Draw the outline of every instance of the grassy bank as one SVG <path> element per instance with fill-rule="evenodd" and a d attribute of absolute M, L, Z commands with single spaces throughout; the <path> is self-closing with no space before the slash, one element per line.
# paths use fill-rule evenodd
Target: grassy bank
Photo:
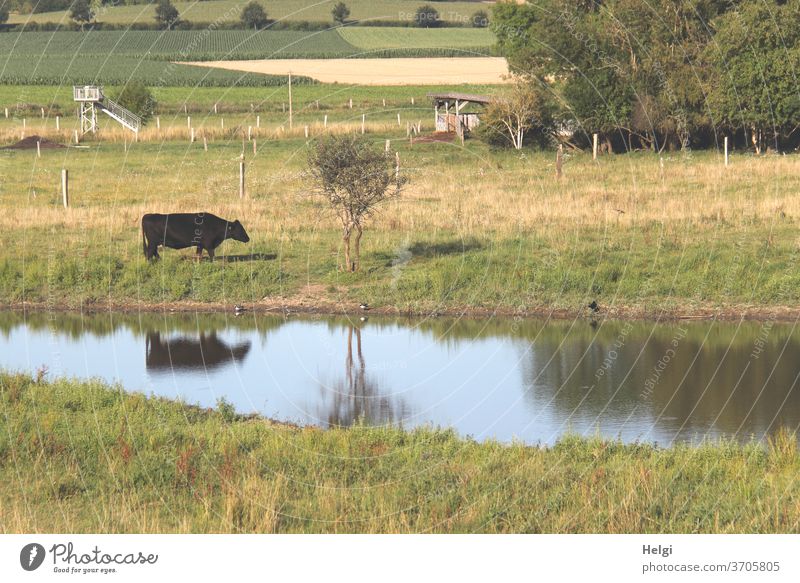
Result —
<path fill-rule="evenodd" d="M 371 134 L 378 145 L 390 137 L 410 182 L 402 197 L 383 208 L 369 225 L 363 243 L 363 269 L 354 275 L 339 272 L 341 243 L 336 223 L 309 196 L 303 172 L 308 142 L 302 138 L 261 140 L 256 155 L 246 146 L 248 199 L 238 198 L 238 158 L 242 149 L 241 132 L 215 138 L 206 153 L 200 143 L 176 142 L 130 144 L 101 142 L 80 150 L 13 151 L 0 151 L 0 173 L 3 177 L 0 205 L 0 296 L 13 303 L 28 301 L 78 307 L 81 303 L 150 304 L 161 302 L 238 303 L 289 303 L 337 308 L 358 306 L 361 300 L 388 311 L 501 310 L 515 313 L 544 308 L 575 310 L 595 298 L 606 311 L 632 310 L 644 315 L 664 310 L 687 313 L 719 308 L 794 306 L 800 298 L 800 274 L 797 269 L 799 157 L 734 155 L 728 170 L 715 152 L 659 157 L 645 153 L 605 157 L 594 163 L 587 154 L 568 157 L 563 180 L 555 180 L 551 153 L 493 151 L 474 139 L 463 148 L 448 144 L 408 144 L 403 130 Z M 248 245 L 228 241 L 218 250 L 231 261 L 194 263 L 185 252 L 168 250 L 160 263 L 146 264 L 142 256 L 139 220 L 145 212 L 201 210 L 243 221 L 253 241 Z M 59 201 L 60 168 L 70 169 L 72 205 L 66 212 Z"/>
<path fill-rule="evenodd" d="M 36 381 L 28 376 L 0 374 L 0 528 L 1 532 L 727 532 L 797 532 L 800 521 L 800 462 L 794 437 L 784 433 L 765 446 L 724 443 L 666 449 L 566 437 L 551 449 L 475 442 L 446 431 L 421 430 L 412 432 L 360 426 L 340 431 L 290 427 L 256 419 L 237 418 L 226 405 L 210 412 L 93 383 Z"/>

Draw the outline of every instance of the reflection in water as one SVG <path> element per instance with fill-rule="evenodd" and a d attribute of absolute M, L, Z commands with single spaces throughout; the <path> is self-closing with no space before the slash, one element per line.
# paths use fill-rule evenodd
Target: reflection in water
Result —
<path fill-rule="evenodd" d="M 208 334 L 201 332 L 199 338 L 193 338 L 182 336 L 162 339 L 161 333 L 157 331 L 146 334 L 146 367 L 149 372 L 172 372 L 188 370 L 203 370 L 208 372 L 227 365 L 243 361 L 251 349 L 251 344 L 249 340 L 233 345 L 219 339 L 215 331 Z"/>
<path fill-rule="evenodd" d="M 346 335 L 346 354 L 344 372 L 344 379 L 338 380 L 328 387 L 321 387 L 322 393 L 321 398 L 323 402 L 318 415 L 319 422 L 329 427 L 348 427 L 357 422 L 363 422 L 371 425 L 390 424 L 403 418 L 402 412 L 407 409 L 404 403 L 388 394 L 381 394 L 378 381 L 367 374 L 367 367 L 363 352 L 361 328 L 348 324 Z M 354 337 L 355 339 L 355 359 L 354 356 Z"/>
<path fill-rule="evenodd" d="M 594 328 L 585 321 L 536 321 L 441 319 L 421 321 L 375 317 L 361 327 L 344 318 L 285 318 L 256 315 L 234 319 L 222 314 L 56 315 L 0 312 L 0 368 L 34 371 L 43 365 L 68 376 L 101 378 L 133 389 L 212 407 L 223 396 L 242 413 L 257 412 L 275 419 L 328 426 L 349 426 L 361 420 L 369 424 L 436 425 L 478 438 L 519 439 L 529 443 L 551 443 L 566 431 L 664 443 L 726 436 L 738 439 L 761 438 L 783 426 L 796 430 L 800 424 L 800 332 L 791 324 L 747 322 L 695 322 L 689 323 L 601 322 Z"/>

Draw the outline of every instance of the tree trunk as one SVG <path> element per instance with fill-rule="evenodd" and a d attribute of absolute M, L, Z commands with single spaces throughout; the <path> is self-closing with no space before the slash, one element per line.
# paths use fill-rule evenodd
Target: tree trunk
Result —
<path fill-rule="evenodd" d="M 350 233 L 346 231 L 343 236 L 344 252 L 344 263 L 345 271 L 352 271 L 351 257 L 350 250 Z"/>
<path fill-rule="evenodd" d="M 356 229 L 354 245 L 354 260 L 352 264 L 352 271 L 354 272 L 358 270 L 360 265 L 360 242 L 363 232 L 362 228 L 357 225 Z"/>

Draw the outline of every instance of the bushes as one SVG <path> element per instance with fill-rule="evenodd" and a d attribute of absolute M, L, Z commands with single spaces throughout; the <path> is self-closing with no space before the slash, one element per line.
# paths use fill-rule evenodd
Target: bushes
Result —
<path fill-rule="evenodd" d="M 136 114 L 146 122 L 153 114 L 157 105 L 154 97 L 146 85 L 142 81 L 136 80 L 123 86 L 122 88 L 114 98 L 119 104 Z"/>

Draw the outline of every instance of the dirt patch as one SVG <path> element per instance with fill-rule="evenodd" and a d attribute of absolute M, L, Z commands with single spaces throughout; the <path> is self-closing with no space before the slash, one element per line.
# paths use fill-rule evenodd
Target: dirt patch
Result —
<path fill-rule="evenodd" d="M 32 135 L 2 149 L 11 150 L 21 150 L 36 149 L 38 141 L 41 149 L 52 149 L 65 148 L 66 146 L 43 138 L 37 135 Z"/>
<path fill-rule="evenodd" d="M 454 57 L 450 58 L 301 59 L 278 59 L 231 61 L 188 62 L 183 64 L 265 74 L 284 75 L 290 73 L 310 77 L 325 83 L 339 83 L 359 85 L 436 85 L 493 84 L 508 83 L 508 66 L 505 58 L 491 57 Z"/>

